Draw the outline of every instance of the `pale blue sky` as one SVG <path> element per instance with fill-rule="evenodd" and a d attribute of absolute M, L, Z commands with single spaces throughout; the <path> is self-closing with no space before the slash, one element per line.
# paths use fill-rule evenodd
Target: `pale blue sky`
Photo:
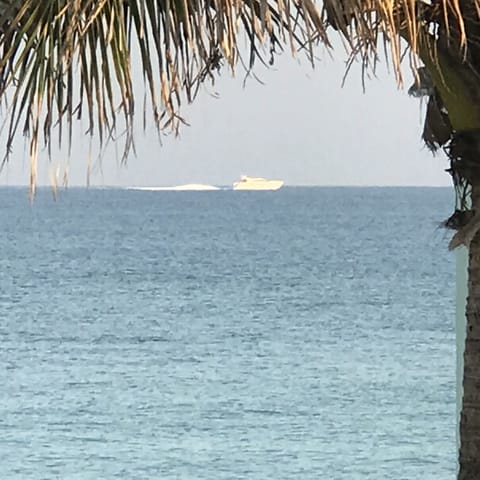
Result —
<path fill-rule="evenodd" d="M 229 185 L 242 174 L 279 178 L 292 185 L 450 185 L 450 176 L 443 171 L 449 166 L 443 154 L 433 157 L 420 141 L 425 106 L 421 109 L 419 100 L 407 96 L 406 90 L 411 82 L 411 74 L 407 73 L 406 88 L 398 91 L 393 75 L 380 68 L 378 77 L 366 82 L 366 93 L 362 92 L 359 69 L 355 68 L 349 75 L 345 87 L 340 87 L 345 67 L 341 60 L 332 61 L 326 55 L 313 71 L 306 60 L 299 62 L 284 54 L 270 71 L 259 65 L 256 71 L 264 86 L 251 78 L 243 89 L 243 72 L 233 79 L 226 68 L 214 88 L 205 89 L 193 105 L 184 108 L 182 112 L 191 125 L 182 128 L 179 138 L 164 135 L 161 147 L 153 126 L 144 133 L 139 129 L 136 136 L 137 156 L 131 156 L 127 167 L 119 167 L 113 148 L 109 148 L 103 157 L 102 170 L 94 170 L 91 179 L 92 185 L 153 186 L 198 183 Z M 78 126 L 70 167 L 70 185 L 85 185 L 88 139 L 80 135 L 82 130 Z M 11 163 L 0 176 L 0 183 L 12 185 L 27 184 L 29 177 L 28 156 L 20 144 L 15 150 Z M 44 166 L 40 169 L 39 183 L 47 185 L 46 151 L 39 157 Z M 53 164 L 64 164 L 67 154 L 66 150 L 54 155 Z"/>

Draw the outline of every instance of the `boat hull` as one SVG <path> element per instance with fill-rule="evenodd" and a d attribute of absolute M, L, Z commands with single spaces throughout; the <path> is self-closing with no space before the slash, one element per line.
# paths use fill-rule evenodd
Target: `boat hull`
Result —
<path fill-rule="evenodd" d="M 267 190 L 272 191 L 280 189 L 284 184 L 284 182 L 280 180 L 269 180 L 267 181 L 257 182 L 251 181 L 253 182 L 235 182 L 233 185 L 233 190 L 250 190 L 248 191 L 254 190 L 258 191 L 260 190 L 265 191 Z"/>

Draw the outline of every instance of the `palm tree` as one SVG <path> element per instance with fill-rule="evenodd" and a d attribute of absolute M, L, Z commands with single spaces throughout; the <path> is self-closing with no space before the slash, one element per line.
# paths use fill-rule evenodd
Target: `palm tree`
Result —
<path fill-rule="evenodd" d="M 149 102 L 142 105 L 144 116 L 149 115 L 158 128 L 177 130 L 182 121 L 179 110 L 182 103 L 193 101 L 202 83 L 215 80 L 216 73 L 226 66 L 233 70 L 241 63 L 248 73 L 257 61 L 272 63 L 278 51 L 288 49 L 295 55 L 302 51 L 314 63 L 314 46 L 320 42 L 330 48 L 329 35 L 336 32 L 342 37 L 352 59 L 359 59 L 365 71 L 374 69 L 381 49 L 393 68 L 398 82 L 403 83 L 400 65 L 405 58 L 409 59 L 415 78 L 410 94 L 429 97 L 423 137 L 432 150 L 443 149 L 450 159 L 452 179 L 458 194 L 458 204 L 444 226 L 457 230 L 451 242 L 451 249 L 464 243 L 469 249 L 469 276 L 467 310 L 467 334 L 464 359 L 464 394 L 460 426 L 459 479 L 480 479 L 480 311 L 480 169 L 477 159 L 480 150 L 480 0 L 325 0 L 317 6 L 308 0 L 0 0 L 0 101 L 7 114 L 5 163 L 20 130 L 30 139 L 31 191 L 35 189 L 38 144 L 41 138 L 49 150 L 54 130 L 70 145 L 74 118 L 87 118 L 89 135 L 97 135 L 102 143 L 114 138 L 118 130 L 124 130 L 125 156 L 132 146 L 132 120 L 137 105 L 131 70 L 131 51 L 138 54 Z M 240 39 L 247 39 L 246 55 L 239 47 Z"/>

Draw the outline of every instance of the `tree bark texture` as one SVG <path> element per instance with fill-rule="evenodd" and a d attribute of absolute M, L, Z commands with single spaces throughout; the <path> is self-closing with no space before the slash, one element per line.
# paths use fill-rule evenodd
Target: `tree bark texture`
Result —
<path fill-rule="evenodd" d="M 459 469 L 458 480 L 480 480 L 480 231 L 474 236 L 469 249 L 468 284 L 468 294 L 466 312 L 467 325 L 464 358 L 463 394 L 462 409 L 460 420 L 460 434 Z M 480 184 L 472 191 L 472 208 L 476 210 L 480 209 Z"/>

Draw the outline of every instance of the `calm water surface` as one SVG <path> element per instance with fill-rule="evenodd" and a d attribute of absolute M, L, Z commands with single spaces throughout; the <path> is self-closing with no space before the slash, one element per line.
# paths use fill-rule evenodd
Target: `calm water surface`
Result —
<path fill-rule="evenodd" d="M 454 256 L 447 251 L 448 235 L 436 226 L 451 213 L 453 194 L 449 189 L 407 189 L 285 188 L 277 192 L 161 192 L 70 189 L 55 204 L 45 189 L 31 208 L 24 190 L 0 188 L 0 476 L 3 480 L 44 479 L 208 479 L 442 480 L 455 477 Z"/>

